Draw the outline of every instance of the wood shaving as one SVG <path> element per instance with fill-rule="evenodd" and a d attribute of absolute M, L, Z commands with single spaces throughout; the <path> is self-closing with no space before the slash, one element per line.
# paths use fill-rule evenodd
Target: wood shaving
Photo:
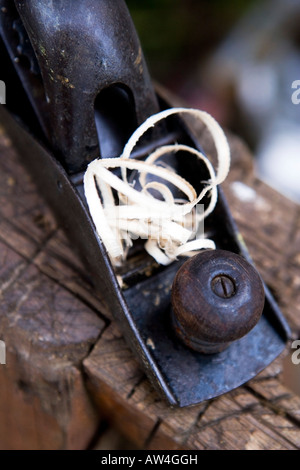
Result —
<path fill-rule="evenodd" d="M 213 211 L 217 201 L 217 185 L 223 182 L 229 172 L 230 162 L 230 150 L 225 134 L 214 118 L 207 113 L 196 109 L 180 108 L 172 108 L 149 117 L 131 136 L 119 158 L 96 159 L 89 164 L 84 176 L 84 190 L 89 210 L 99 236 L 105 246 L 113 265 L 120 265 L 126 258 L 128 251 L 134 240 L 139 237 L 146 239 L 145 250 L 160 264 L 167 265 L 181 255 L 191 256 L 201 249 L 215 249 L 213 240 L 203 238 L 195 239 L 195 217 L 197 227 L 200 222 Z M 206 125 L 212 136 L 217 152 L 218 166 L 216 171 L 207 157 L 194 148 L 180 144 L 167 145 L 159 147 L 142 162 L 131 157 L 134 147 L 147 130 L 160 121 L 173 114 L 191 114 Z M 210 178 L 204 182 L 199 174 L 199 179 L 204 185 L 198 196 L 192 185 L 167 165 L 163 166 L 158 160 L 164 155 L 181 151 L 191 154 L 202 161 L 206 166 Z M 139 189 L 135 189 L 127 180 L 127 170 L 134 170 L 139 173 L 135 180 L 139 182 Z M 210 201 L 201 215 L 194 211 L 195 206 L 201 202 L 207 194 Z M 176 199 L 167 185 L 162 180 L 172 185 L 185 195 L 185 199 Z M 156 176 L 160 181 L 147 182 L 148 175 Z M 121 178 L 110 170 L 121 169 Z M 113 189 L 117 194 L 120 203 L 116 204 Z M 155 190 L 155 194 L 159 194 L 160 198 L 154 196 L 151 190 Z"/>

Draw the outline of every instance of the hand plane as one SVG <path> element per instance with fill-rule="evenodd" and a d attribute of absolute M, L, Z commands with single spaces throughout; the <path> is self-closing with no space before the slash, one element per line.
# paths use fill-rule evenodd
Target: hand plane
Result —
<path fill-rule="evenodd" d="M 224 194 L 219 190 L 217 205 L 206 221 L 206 227 L 216 246 L 216 250 L 205 250 L 190 258 L 179 258 L 168 265 L 158 265 L 145 251 L 139 240 L 135 242 L 122 266 L 113 266 L 106 249 L 96 230 L 87 206 L 83 190 L 84 171 L 92 160 L 118 157 L 131 135 L 148 117 L 171 107 L 154 89 L 136 32 L 124 1 L 92 0 L 54 2 L 47 0 L 0 0 L 0 28 L 1 78 L 7 85 L 6 105 L 0 105 L 0 122 L 12 139 L 26 168 L 30 171 L 39 189 L 48 202 L 86 266 L 94 287 L 103 294 L 128 343 L 153 384 L 171 405 L 184 406 L 192 405 L 229 391 L 254 377 L 281 353 L 290 334 L 288 326 L 266 285 L 260 279 L 230 213 Z M 171 116 L 168 120 L 152 129 L 135 149 L 134 157 L 142 162 L 156 147 L 176 142 L 202 151 L 201 144 L 180 116 Z M 203 170 L 200 161 L 176 159 L 176 171 L 199 189 Z"/>

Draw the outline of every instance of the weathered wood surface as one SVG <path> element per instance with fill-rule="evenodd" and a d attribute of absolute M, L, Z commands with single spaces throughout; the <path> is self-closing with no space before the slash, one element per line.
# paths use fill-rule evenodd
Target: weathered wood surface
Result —
<path fill-rule="evenodd" d="M 104 419 L 126 436 L 139 448 L 149 449 L 300 449 L 300 398 L 288 390 L 282 383 L 282 356 L 251 382 L 226 395 L 188 409 L 170 409 L 152 388 L 126 344 L 110 313 L 104 310 L 96 293 L 91 289 L 84 269 L 41 198 L 16 157 L 12 144 L 1 130 L 0 137 L 0 290 L 1 299 L 0 338 L 7 343 L 7 365 L 0 365 L 0 449 L 84 449 L 96 442 L 98 429 Z M 251 158 L 247 150 L 239 140 L 232 138 L 233 166 L 224 188 L 234 216 L 260 272 L 275 294 L 281 308 L 288 319 L 296 338 L 300 329 L 300 208 L 253 177 Z M 242 182 L 249 188 L 243 191 L 235 182 Z"/>

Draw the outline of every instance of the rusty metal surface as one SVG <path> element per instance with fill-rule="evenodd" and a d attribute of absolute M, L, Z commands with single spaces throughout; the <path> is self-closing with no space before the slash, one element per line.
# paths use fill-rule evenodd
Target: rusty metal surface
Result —
<path fill-rule="evenodd" d="M 112 55 L 103 17 L 99 19 L 100 12 L 107 12 L 110 35 L 115 31 L 125 6 L 122 1 L 114 2 L 116 16 L 108 8 L 109 1 L 94 2 L 90 1 L 81 2 L 96 13 L 92 21 L 101 40 L 99 47 L 92 39 L 88 30 L 79 23 L 80 8 L 76 5 L 74 12 L 74 27 L 82 33 L 78 37 L 79 42 L 85 38 L 89 51 L 81 50 L 81 61 L 76 59 L 72 67 L 72 50 L 78 51 L 74 44 L 69 50 L 70 59 L 68 65 L 54 64 L 57 70 L 68 70 L 71 74 L 65 75 L 71 84 L 77 83 L 74 89 L 57 78 L 51 83 L 44 77 L 51 72 L 43 55 L 37 55 L 45 86 L 46 93 L 56 98 L 46 113 L 35 92 L 40 96 L 31 78 L 33 71 L 22 69 L 19 61 L 16 66 L 12 61 L 14 43 L 9 42 L 12 25 L 3 20 L 3 10 L 0 24 L 2 41 L 0 48 L 5 78 L 15 87 L 15 96 L 7 99 L 7 106 L 0 106 L 0 122 L 6 129 L 20 154 L 21 160 L 34 177 L 35 182 L 55 212 L 59 221 L 69 236 L 71 243 L 78 251 L 85 263 L 96 289 L 104 293 L 109 308 L 120 325 L 127 340 L 151 381 L 172 405 L 187 406 L 226 392 L 250 379 L 271 362 L 284 348 L 290 330 L 270 293 L 265 286 L 266 301 L 261 319 L 251 332 L 219 354 L 205 356 L 190 349 L 177 340 L 172 329 L 170 315 L 171 304 L 170 295 L 173 279 L 184 260 L 178 261 L 167 267 L 159 267 L 147 257 L 141 248 L 137 246 L 136 263 L 129 260 L 123 271 L 124 290 L 120 289 L 119 284 L 104 247 L 96 233 L 82 195 L 81 170 L 85 168 L 90 157 L 98 155 L 97 115 L 94 105 L 95 99 L 106 84 L 113 84 L 121 79 L 133 91 L 135 105 L 134 114 L 138 122 L 154 111 L 159 102 L 161 107 L 166 106 L 159 97 L 154 97 L 149 77 L 143 65 L 143 72 L 134 70 L 126 58 L 131 47 L 136 55 L 138 44 L 127 12 L 122 21 L 129 39 L 129 48 L 124 49 L 124 37 L 116 33 L 116 42 L 112 45 L 118 50 L 115 64 L 110 71 L 99 77 L 93 68 L 87 90 L 82 80 L 88 74 L 86 66 L 94 56 L 110 59 Z M 207 226 L 218 248 L 240 254 L 251 262 L 250 258 L 233 221 L 221 190 L 218 205 L 207 221 Z M 54 61 L 55 51 L 61 51 L 62 44 L 48 37 L 41 11 L 50 3 L 42 0 L 38 4 L 41 10 L 36 7 L 37 2 L 30 1 L 17 3 L 36 50 L 41 38 L 51 44 L 51 51 L 47 49 L 47 60 Z M 171 119 L 163 135 L 152 135 L 153 139 L 171 137 L 199 148 L 200 144 L 189 133 L 180 119 Z M 177 169 L 187 179 L 196 179 L 201 167 L 190 165 L 179 165 Z M 88 144 L 96 145 L 94 154 L 85 151 Z M 54 17 L 49 18 L 49 31 L 53 33 Z M 139 149 L 141 159 L 149 145 L 147 141 L 144 149 Z M 8 9 L 8 1 L 0 0 L 0 6 Z M 68 10 L 74 2 L 66 1 L 64 7 Z M 108 148 L 113 134 L 107 133 Z M 55 140 L 48 139 L 55 129 Z M 30 49 L 27 43 L 25 54 Z M 146 105 L 150 98 L 151 106 Z M 103 100 L 110 98 L 109 93 Z M 87 62 L 83 61 L 87 53 Z"/>
<path fill-rule="evenodd" d="M 173 281 L 181 262 L 171 266 L 161 273 L 139 284 L 124 293 L 129 308 L 147 347 L 151 352 L 157 364 L 164 374 L 166 382 L 179 406 L 188 406 L 227 392 L 250 380 L 270 363 L 282 352 L 289 334 L 289 328 L 265 284 L 265 305 L 261 318 L 255 327 L 244 337 L 234 342 L 226 349 L 218 354 L 204 355 L 185 346 L 177 339 L 171 327 L 171 290 Z M 214 221 L 224 239 L 218 243 L 218 248 L 232 249 L 235 244 L 235 252 L 243 252 L 243 247 L 238 248 L 237 232 L 221 208 L 219 202 L 219 215 Z M 235 231 L 235 237 L 226 230 L 226 226 Z M 245 257 L 249 259 L 244 252 Z"/>
<path fill-rule="evenodd" d="M 100 99 L 99 107 L 104 121 L 114 120 L 116 128 L 112 138 L 103 133 L 100 145 L 112 156 L 116 156 L 119 149 L 125 144 L 135 127 L 140 124 L 149 116 L 158 110 L 158 105 L 138 38 L 124 0 L 109 0 L 94 1 L 90 0 L 56 2 L 29 0 L 14 2 L 10 0 L 1 0 L 1 29 L 4 42 L 20 78 L 26 87 L 27 94 L 52 148 L 68 171 L 74 173 L 85 168 L 88 162 L 104 153 L 99 146 L 95 117 L 95 107 Z M 24 61 L 24 57 L 31 64 L 29 68 Z M 21 28 L 21 19 L 26 29 Z"/>

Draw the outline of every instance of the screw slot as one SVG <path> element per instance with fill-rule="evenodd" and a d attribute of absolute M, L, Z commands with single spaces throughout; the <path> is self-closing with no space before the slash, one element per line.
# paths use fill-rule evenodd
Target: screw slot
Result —
<path fill-rule="evenodd" d="M 226 275 L 222 274 L 221 274 L 217 276 L 212 280 L 211 285 L 213 291 L 218 297 L 223 298 L 225 299 L 230 298 L 236 293 L 236 286 L 234 280 L 230 277 Z"/>

